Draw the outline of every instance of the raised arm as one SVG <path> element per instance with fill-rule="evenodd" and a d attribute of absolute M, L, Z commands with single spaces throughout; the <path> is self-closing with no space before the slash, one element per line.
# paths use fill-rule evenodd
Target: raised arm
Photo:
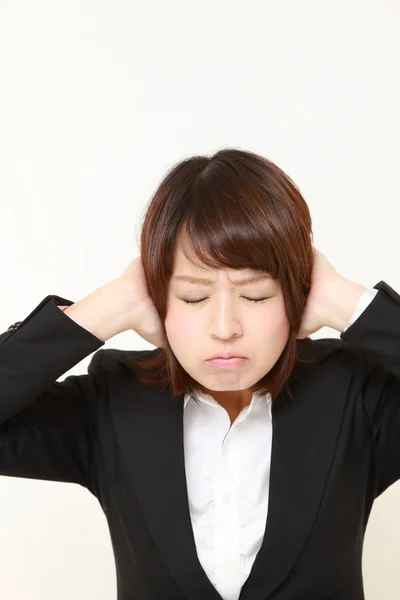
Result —
<path fill-rule="evenodd" d="M 95 404 L 104 392 L 100 368 L 102 352 L 92 360 L 92 371 L 86 374 L 69 376 L 62 382 L 55 381 L 80 361 L 103 346 L 106 340 L 129 327 L 131 314 L 127 315 L 127 283 L 116 279 L 75 303 L 55 295 L 49 295 L 23 320 L 0 335 L 0 475 L 52 480 L 78 483 L 90 489 L 92 472 L 92 438 L 93 434 L 91 416 Z M 69 306 L 63 313 L 59 306 Z"/>

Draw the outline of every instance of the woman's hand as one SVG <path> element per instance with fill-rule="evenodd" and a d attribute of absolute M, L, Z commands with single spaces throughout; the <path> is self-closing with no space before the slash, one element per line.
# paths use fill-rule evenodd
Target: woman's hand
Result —
<path fill-rule="evenodd" d="M 141 256 L 138 256 L 129 263 L 127 267 L 119 278 L 130 283 L 129 307 L 129 311 L 131 315 L 131 328 L 141 337 L 156 347 L 166 348 L 161 320 L 149 295 L 145 279 Z"/>
<path fill-rule="evenodd" d="M 358 302 L 366 287 L 361 284 L 352 281 L 340 275 L 324 254 L 314 248 L 314 258 L 312 274 L 312 283 L 303 315 L 302 325 L 296 338 L 303 339 L 325 326 L 333 328 L 341 332 L 354 313 Z"/>

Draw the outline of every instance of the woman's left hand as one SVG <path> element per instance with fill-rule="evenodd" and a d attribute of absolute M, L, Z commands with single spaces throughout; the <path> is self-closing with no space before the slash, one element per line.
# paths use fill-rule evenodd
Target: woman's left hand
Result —
<path fill-rule="evenodd" d="M 342 276 L 338 272 L 323 253 L 314 248 L 314 257 L 312 273 L 312 283 L 303 315 L 301 327 L 296 339 L 303 339 L 326 326 L 342 331 L 344 326 L 350 319 L 363 292 L 366 288 L 362 285 L 349 280 Z"/>

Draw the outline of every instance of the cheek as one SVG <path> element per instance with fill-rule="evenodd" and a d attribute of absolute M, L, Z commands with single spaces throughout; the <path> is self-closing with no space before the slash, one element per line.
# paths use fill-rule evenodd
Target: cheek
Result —
<path fill-rule="evenodd" d="M 264 316 L 258 324 L 257 328 L 253 329 L 252 337 L 255 341 L 255 347 L 257 347 L 257 367 L 263 371 L 262 377 L 268 370 L 272 368 L 284 349 L 287 343 L 290 331 L 290 327 L 285 310 L 283 306 L 279 306 L 268 312 Z M 269 366 L 265 372 L 265 365 Z"/>
<path fill-rule="evenodd" d="M 269 337 L 273 336 L 286 335 L 289 330 L 289 324 L 283 302 L 283 301 L 273 305 L 271 304 L 262 314 L 261 319 L 259 314 L 254 313 L 249 317 L 252 329 L 255 333 L 257 335 L 264 337 Z"/>
<path fill-rule="evenodd" d="M 280 343 L 280 339 L 287 338 L 288 333 L 289 329 L 287 324 L 284 322 L 279 323 L 277 319 L 273 320 L 266 319 L 263 323 L 256 326 L 248 330 L 248 337 L 259 342 L 263 342 L 268 341 L 268 343 L 278 344 Z"/>
<path fill-rule="evenodd" d="M 189 338 L 193 338 L 196 334 L 197 330 L 201 330 L 201 320 L 194 314 L 185 314 L 184 311 L 171 308 L 167 313 L 165 321 L 165 328 L 169 339 L 180 340 L 184 340 Z"/>
<path fill-rule="evenodd" d="M 289 330 L 289 322 L 287 316 L 286 311 L 283 305 L 282 305 L 279 310 L 278 309 L 274 317 L 272 325 L 273 326 L 275 331 L 284 331 Z"/>

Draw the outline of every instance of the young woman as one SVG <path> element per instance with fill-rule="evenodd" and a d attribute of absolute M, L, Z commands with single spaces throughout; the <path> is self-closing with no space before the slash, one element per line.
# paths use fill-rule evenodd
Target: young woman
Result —
<path fill-rule="evenodd" d="M 261 155 L 227 148 L 210 157 L 196 156 L 182 161 L 169 171 L 149 203 L 142 229 L 141 252 L 118 277 L 77 302 L 54 295 L 47 296 L 23 321 L 15 323 L 0 337 L 0 474 L 77 483 L 96 496 L 108 521 L 115 556 L 119 600 L 267 600 L 359 600 L 364 599 L 361 562 L 364 533 L 374 499 L 400 477 L 400 296 L 383 280 L 370 289 L 339 274 L 326 257 L 312 246 L 311 215 L 299 190 L 283 171 Z M 101 348 L 113 335 L 132 329 L 157 348 L 143 352 Z M 86 374 L 55 380 L 96 350 Z M 325 325 L 340 331 L 340 338 L 313 340 L 307 337 Z"/>

